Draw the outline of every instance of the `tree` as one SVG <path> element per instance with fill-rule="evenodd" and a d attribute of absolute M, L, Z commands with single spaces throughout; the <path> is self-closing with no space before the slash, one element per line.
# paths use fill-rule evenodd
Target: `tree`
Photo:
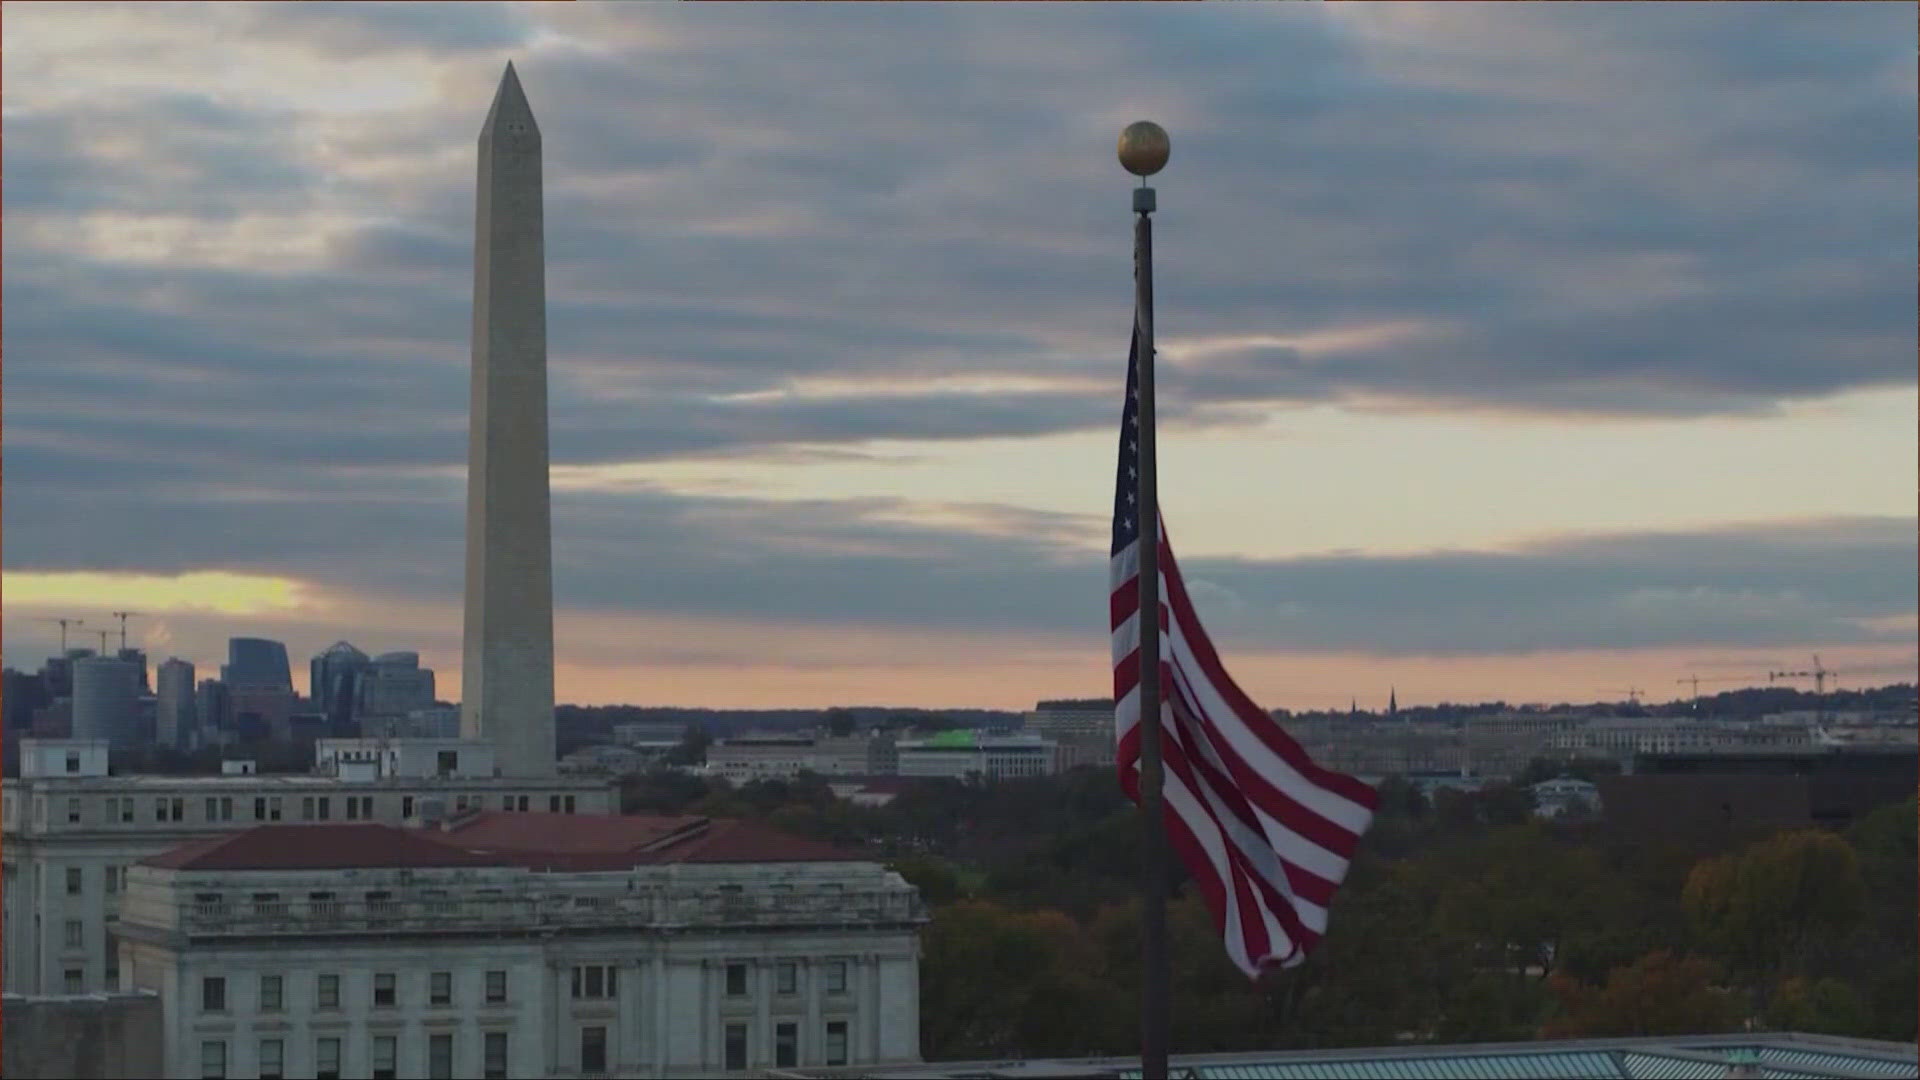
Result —
<path fill-rule="evenodd" d="M 960 882 L 951 865 L 936 856 L 921 854 L 914 854 L 890 860 L 887 865 L 918 889 L 921 897 L 929 907 L 940 907 L 960 899 L 963 892 Z"/>
<path fill-rule="evenodd" d="M 828 730 L 833 737 L 847 737 L 853 734 L 857 726 L 857 721 L 854 714 L 843 708 L 834 708 L 828 710 L 825 717 Z"/>
<path fill-rule="evenodd" d="M 704 764 L 705 760 L 706 750 L 710 743 L 710 738 L 702 725 L 698 723 L 689 723 L 685 728 L 680 744 L 668 752 L 665 759 L 666 763 L 683 767 Z"/>
<path fill-rule="evenodd" d="M 1865 906 L 1865 890 L 1855 852 L 1843 839 L 1821 831 L 1809 830 L 1781 834 L 1752 844 L 1736 854 L 1702 861 L 1689 876 L 1683 894 L 1683 905 L 1700 939 L 1748 976 L 1755 990 L 1762 990 L 1782 973 L 1800 973 L 1813 947 L 1845 933 L 1858 924 Z"/>
<path fill-rule="evenodd" d="M 1611 1036 L 1675 1035 L 1729 1031 L 1737 1027 L 1740 1010 L 1733 997 L 1715 986 L 1721 973 L 1718 965 L 1703 958 L 1678 959 L 1662 950 L 1611 972 L 1604 987 L 1593 988 L 1567 976 L 1557 976 L 1550 982 L 1558 1001 L 1557 1015 L 1541 1027 L 1544 1038 L 1581 1038 Z"/>
<path fill-rule="evenodd" d="M 1811 980 L 1796 977 L 1783 980 L 1772 994 L 1764 1015 L 1765 1024 L 1774 1030 L 1808 1032 L 1848 1036 L 1865 1035 L 1872 1030 L 1873 1023 L 1868 1005 L 1851 985 L 1833 977 Z"/>

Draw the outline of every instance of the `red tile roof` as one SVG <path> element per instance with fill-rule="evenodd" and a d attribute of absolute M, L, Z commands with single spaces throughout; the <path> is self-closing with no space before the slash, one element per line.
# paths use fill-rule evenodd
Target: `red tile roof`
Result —
<path fill-rule="evenodd" d="M 143 861 L 145 865 L 189 870 L 366 869 L 471 866 L 517 867 L 566 872 L 616 871 L 645 865 L 704 863 L 862 861 L 870 856 L 823 842 L 792 836 L 755 822 L 726 819 L 486 812 L 455 821 L 446 829 L 411 829 L 379 824 L 323 824 L 269 825 L 189 843 Z"/>
<path fill-rule="evenodd" d="M 487 812 L 459 824 L 441 836 L 465 848 L 489 852 L 535 868 L 562 870 L 609 870 L 672 863 L 849 861 L 868 857 L 827 843 L 792 836 L 753 822 L 727 819 Z"/>
<path fill-rule="evenodd" d="M 485 866 L 513 865 L 509 860 L 467 850 L 419 832 L 385 825 L 340 823 L 334 824 L 265 825 L 183 845 L 141 861 L 145 865 L 190 870 L 271 870 Z"/>

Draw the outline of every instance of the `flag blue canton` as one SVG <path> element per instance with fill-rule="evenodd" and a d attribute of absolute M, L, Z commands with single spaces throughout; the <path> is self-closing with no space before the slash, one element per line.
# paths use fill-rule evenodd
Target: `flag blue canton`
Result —
<path fill-rule="evenodd" d="M 1127 379 L 1127 392 L 1120 433 L 1111 554 L 1117 554 L 1138 539 L 1140 529 L 1137 510 L 1139 449 L 1138 350 L 1138 336 L 1136 331 L 1130 351 Z"/>

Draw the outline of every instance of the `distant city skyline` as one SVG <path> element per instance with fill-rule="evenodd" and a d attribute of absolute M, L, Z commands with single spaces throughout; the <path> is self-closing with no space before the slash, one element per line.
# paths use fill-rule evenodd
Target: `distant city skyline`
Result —
<path fill-rule="evenodd" d="M 557 701 L 730 708 L 862 703 L 1019 709 L 1107 686 L 1104 536 L 1130 304 L 1126 186 L 1111 144 L 1125 122 L 1152 117 L 1172 132 L 1173 161 L 1158 179 L 1163 504 L 1195 601 L 1236 676 L 1263 707 L 1302 710 L 1471 700 L 1590 701 L 1631 686 L 1653 701 L 1692 696 L 1684 678 L 1756 678 L 1822 657 L 1849 688 L 1920 678 L 1915 350 L 1915 27 L 1900 7 L 1287 5 L 1181 9 L 496 6 L 462 9 L 34 5 L 4 8 L 6 319 L 5 656 L 23 671 L 58 651 L 57 617 L 85 617 L 78 646 L 131 610 L 128 644 L 217 672 L 230 636 L 284 641 L 297 670 L 332 642 L 417 651 L 448 699 L 459 694 L 475 139 L 504 61 L 514 59 L 545 137 Z"/>

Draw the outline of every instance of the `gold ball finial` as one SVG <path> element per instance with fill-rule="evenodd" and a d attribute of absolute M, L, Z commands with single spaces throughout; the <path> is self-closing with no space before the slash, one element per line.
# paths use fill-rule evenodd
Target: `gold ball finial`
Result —
<path fill-rule="evenodd" d="M 1170 141 L 1166 131 L 1157 124 L 1149 121 L 1140 121 L 1128 125 L 1119 136 L 1118 155 L 1120 162 L 1127 171 L 1142 178 L 1155 174 L 1164 167 L 1170 157 Z"/>

